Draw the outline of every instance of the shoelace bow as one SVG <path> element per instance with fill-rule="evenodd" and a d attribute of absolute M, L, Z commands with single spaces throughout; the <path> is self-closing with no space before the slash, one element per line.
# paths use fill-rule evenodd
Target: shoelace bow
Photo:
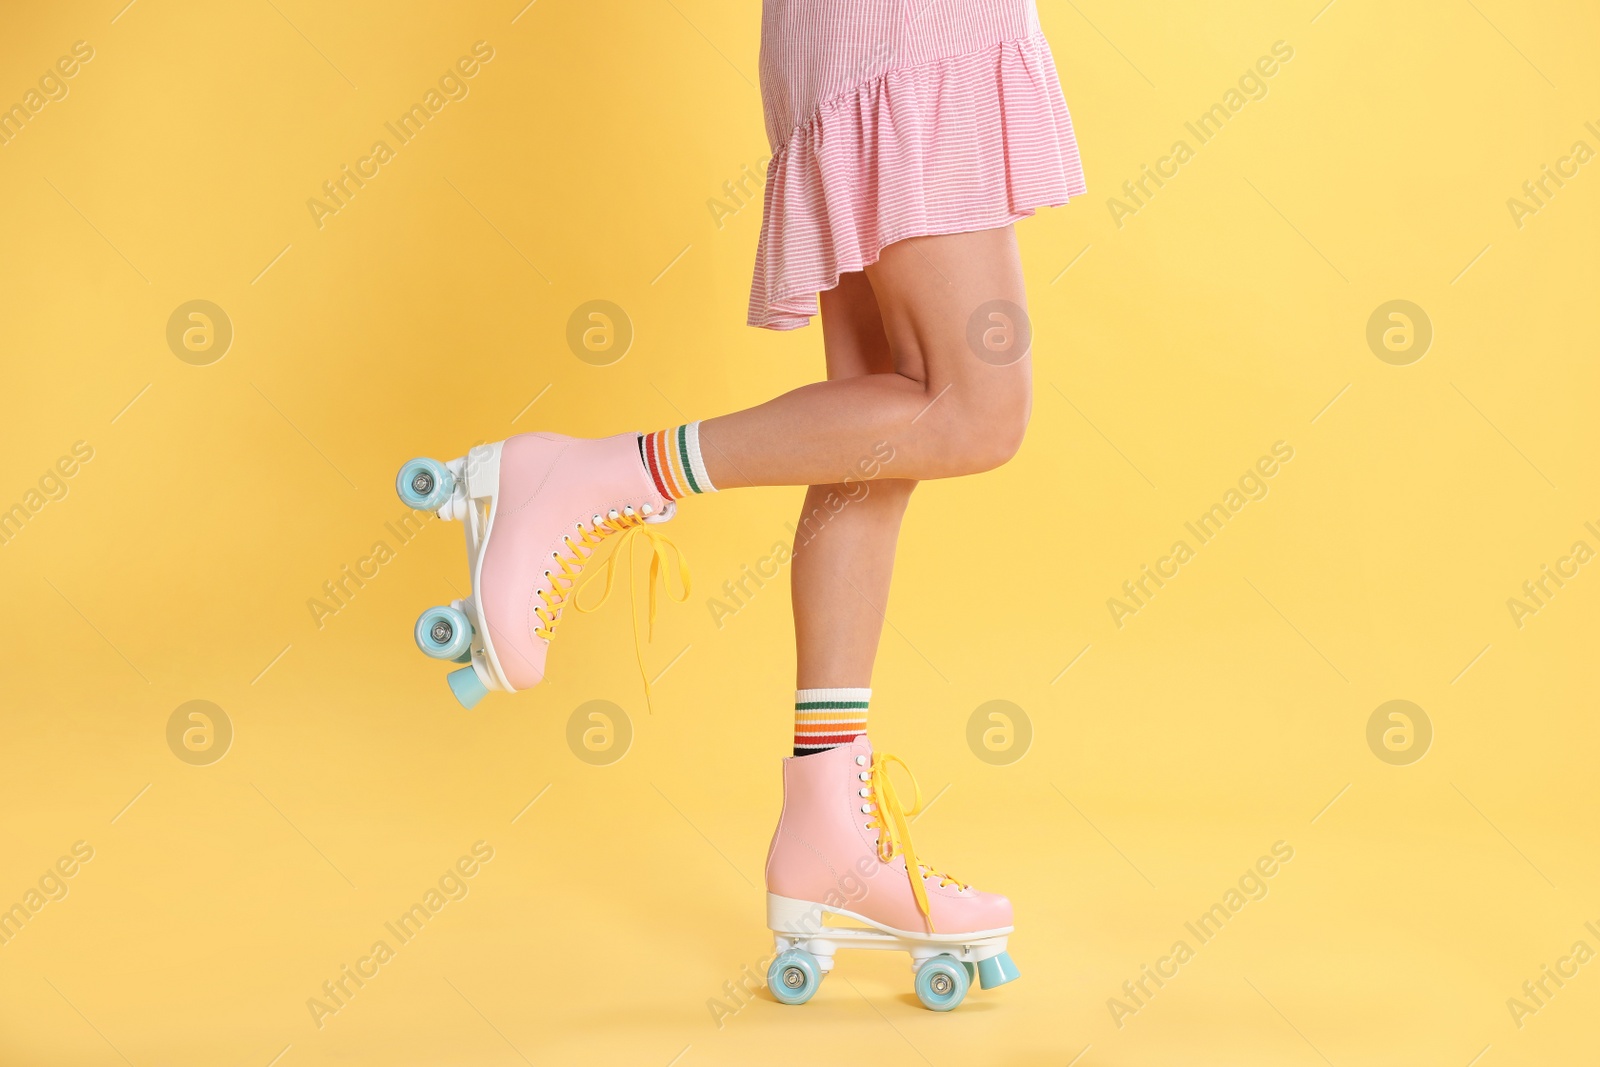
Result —
<path fill-rule="evenodd" d="M 888 863 L 897 855 L 903 855 L 913 895 L 930 932 L 935 932 L 931 909 L 923 883 L 926 878 L 937 877 L 939 886 L 955 885 L 964 890 L 970 887 L 951 876 L 919 862 L 912 846 L 908 820 L 923 810 L 921 788 L 906 763 L 896 755 L 875 752 L 869 774 L 869 789 L 872 809 L 869 827 L 879 832 L 878 855 L 881 862 Z M 889 774 L 890 764 L 898 764 L 912 783 L 913 803 L 909 810 L 905 809 Z"/>
<path fill-rule="evenodd" d="M 657 587 L 664 588 L 669 599 L 683 604 L 690 594 L 690 573 L 681 551 L 671 540 L 652 529 L 632 507 L 621 511 L 595 517 L 591 525 L 576 524 L 577 541 L 569 534 L 562 537 L 569 555 L 554 554 L 559 569 L 546 572 L 552 580 L 552 590 L 538 590 L 545 606 L 534 608 L 543 625 L 534 629 L 537 635 L 549 640 L 568 600 L 577 611 L 589 614 L 599 609 L 610 596 L 617 559 L 625 553 L 630 563 L 629 585 L 632 592 L 631 611 L 636 657 L 649 706 L 653 712 L 650 682 L 645 668 L 637 621 L 637 566 L 632 548 L 639 536 L 649 541 L 651 552 L 647 583 L 649 635 L 653 640 L 653 626 L 658 602 Z M 600 575 L 592 573 L 580 583 L 580 573 L 606 539 L 618 534 L 622 535 L 604 566 L 605 583 L 599 600 L 587 608 L 580 603 L 581 592 Z M 676 558 L 681 592 L 675 596 L 664 573 L 669 563 L 668 551 Z"/>

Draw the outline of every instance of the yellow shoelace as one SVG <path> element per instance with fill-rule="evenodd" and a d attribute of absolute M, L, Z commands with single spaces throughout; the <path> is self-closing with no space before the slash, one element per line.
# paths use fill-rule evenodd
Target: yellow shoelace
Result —
<path fill-rule="evenodd" d="M 551 578 L 567 578 L 567 586 L 556 596 L 558 605 L 571 589 L 571 602 L 578 612 L 590 613 L 599 609 L 610 596 L 617 559 L 626 554 L 630 568 L 629 583 L 632 594 L 630 614 L 632 621 L 637 662 L 645 690 L 648 708 L 653 712 L 650 681 L 645 668 L 637 621 L 637 567 L 632 550 L 635 540 L 642 536 L 649 542 L 651 551 L 648 578 L 648 635 L 653 641 L 653 626 L 657 608 L 657 586 L 666 591 L 668 598 L 678 603 L 685 603 L 690 593 L 690 573 L 682 552 L 672 541 L 645 524 L 642 517 L 633 513 L 613 514 L 599 522 L 592 531 L 579 525 L 580 540 L 576 545 L 568 538 L 563 539 L 575 556 L 571 559 L 556 558 L 562 563 L 562 573 Z M 620 532 L 623 536 L 605 562 L 605 581 L 600 599 L 586 608 L 579 601 L 581 593 L 599 574 L 593 573 L 579 585 L 577 575 L 603 539 Z M 676 559 L 681 591 L 680 595 L 673 595 L 664 573 L 667 568 L 669 550 Z M 547 631 L 535 630 L 542 636 L 549 636 Z M 546 619 L 544 612 L 536 608 L 542 619 Z"/>
<path fill-rule="evenodd" d="M 553 630 L 569 597 L 574 591 L 580 572 L 606 538 L 639 525 L 645 520 L 630 509 L 622 514 L 613 513 L 605 517 L 595 516 L 593 525 L 587 528 L 581 523 L 576 524 L 578 542 L 574 542 L 570 534 L 562 536 L 569 555 L 552 554 L 558 570 L 546 570 L 545 574 L 552 579 L 552 589 L 537 591 L 544 604 L 533 609 L 543 625 L 534 629 L 536 635 L 547 640 L 554 638 Z"/>
<path fill-rule="evenodd" d="M 939 886 L 956 885 L 962 889 L 970 888 L 949 875 L 922 864 L 917 860 L 911 840 L 908 820 L 923 809 L 920 787 L 909 768 L 901 758 L 887 753 L 875 753 L 870 769 L 869 788 L 872 809 L 869 826 L 879 833 L 878 850 L 879 860 L 887 864 L 897 855 L 903 855 L 913 895 L 931 933 L 935 931 L 931 909 L 923 883 L 926 877 L 937 877 Z M 904 808 L 889 773 L 890 764 L 898 764 L 910 779 L 913 790 L 913 805 L 908 811 Z"/>

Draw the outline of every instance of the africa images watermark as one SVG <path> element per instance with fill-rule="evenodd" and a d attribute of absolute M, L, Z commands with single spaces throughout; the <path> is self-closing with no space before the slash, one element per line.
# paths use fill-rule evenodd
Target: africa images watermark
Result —
<path fill-rule="evenodd" d="M 321 595 L 308 598 L 305 603 L 317 630 L 324 629 L 326 619 L 336 615 L 348 606 L 367 583 L 379 576 L 382 567 L 396 558 L 397 550 L 381 539 L 374 542 L 366 554 L 349 563 L 343 564 L 335 578 L 324 581 Z M 422 526 L 436 517 L 435 512 L 413 509 L 409 514 L 400 516 L 397 520 L 384 523 L 384 527 L 401 548 L 408 544 L 421 532 Z"/>
<path fill-rule="evenodd" d="M 94 458 L 95 450 L 87 441 L 80 440 L 73 443 L 69 454 L 63 454 L 37 480 L 35 485 L 24 492 L 20 500 L 5 510 L 0 510 L 0 546 L 9 545 L 21 532 L 25 525 L 35 517 L 50 503 L 63 501 L 70 492 L 69 480 Z"/>
<path fill-rule="evenodd" d="M 36 87 L 30 87 L 17 102 L 0 111 L 0 147 L 7 146 L 51 103 L 65 100 L 71 91 L 68 81 L 80 72 L 82 65 L 89 63 L 95 56 L 94 48 L 82 39 L 73 43 L 70 54 L 61 55 L 37 80 Z"/>
<path fill-rule="evenodd" d="M 722 590 L 724 597 L 710 596 L 706 602 L 712 621 L 719 631 L 724 627 L 726 619 L 737 614 L 749 605 L 759 591 L 778 577 L 797 552 L 808 544 L 839 514 L 852 503 L 859 503 L 871 493 L 870 483 L 895 457 L 895 450 L 888 441 L 878 441 L 872 447 L 871 454 L 859 460 L 854 470 L 843 478 L 836 488 L 827 493 L 820 504 L 801 516 L 799 524 L 786 524 L 793 537 L 792 547 L 776 540 L 767 553 L 751 564 L 742 565 L 738 576 L 723 583 Z"/>
<path fill-rule="evenodd" d="M 1506 605 L 1516 629 L 1523 629 L 1528 617 L 1537 615 L 1570 581 L 1578 576 L 1583 565 L 1595 558 L 1596 553 L 1586 540 L 1579 539 L 1572 544 L 1567 554 L 1557 557 L 1554 562 L 1541 564 L 1539 576 L 1524 581 L 1520 596 L 1508 597 Z M 1584 524 L 1584 529 L 1600 540 L 1600 529 L 1591 521 Z"/>
<path fill-rule="evenodd" d="M 0 948 L 8 945 L 49 903 L 64 900 L 70 892 L 69 880 L 79 873 L 82 865 L 91 861 L 95 854 L 94 848 L 86 841 L 80 840 L 71 845 L 70 854 L 62 854 L 37 880 L 36 886 L 28 888 L 18 901 L 0 913 Z"/>
<path fill-rule="evenodd" d="M 1280 39 L 1272 44 L 1269 55 L 1263 55 L 1237 79 L 1236 87 L 1229 87 L 1218 101 L 1204 111 L 1193 121 L 1185 121 L 1184 127 L 1196 142 L 1192 146 L 1186 138 L 1177 139 L 1166 154 L 1157 159 L 1154 164 L 1142 164 L 1139 177 L 1124 182 L 1121 188 L 1126 198 L 1110 197 L 1106 202 L 1112 220 L 1120 230 L 1126 225 L 1126 219 L 1139 213 L 1165 184 L 1178 176 L 1181 167 L 1195 157 L 1199 148 L 1207 144 L 1250 102 L 1263 100 L 1269 93 L 1268 80 L 1294 58 L 1294 48 Z"/>
<path fill-rule="evenodd" d="M 823 902 L 813 904 L 805 913 L 802 922 L 804 933 L 813 936 L 823 936 L 830 927 L 825 920 L 828 908 L 843 909 L 865 897 L 868 887 L 865 881 L 872 878 L 884 867 L 872 857 L 863 856 L 851 867 L 836 875 L 834 887 L 825 894 Z M 765 986 L 765 974 L 779 950 L 775 947 L 755 962 L 742 965 L 738 977 L 724 982 L 721 991 L 725 999 L 708 997 L 706 1005 L 713 1021 L 719 1030 L 725 1027 L 727 1019 L 734 1017 L 758 997 Z"/>
<path fill-rule="evenodd" d="M 366 183 L 380 175 L 382 166 L 396 158 L 398 149 L 410 143 L 451 101 L 464 101 L 470 93 L 469 81 L 496 56 L 494 48 L 482 39 L 472 45 L 471 54 L 462 56 L 437 79 L 437 87 L 430 87 L 418 103 L 414 103 L 396 119 L 383 125 L 397 144 L 392 147 L 385 138 L 374 141 L 367 155 L 358 158 L 355 163 L 342 165 L 338 176 L 323 183 L 322 192 L 326 200 L 313 196 L 305 202 L 317 230 L 323 229 L 326 217 L 336 215 L 350 203 Z"/>
<path fill-rule="evenodd" d="M 715 227 L 719 231 L 725 228 L 726 221 L 742 212 L 747 206 L 760 203 L 773 161 L 785 153 L 779 152 L 754 164 L 742 163 L 737 175 L 723 182 L 718 194 L 707 199 L 706 206 Z M 893 43 L 883 40 L 875 40 L 868 43 L 853 69 L 851 82 L 858 83 L 868 80 L 881 71 L 888 69 L 895 55 Z"/>
<path fill-rule="evenodd" d="M 469 883 L 495 855 L 494 847 L 480 839 L 471 846 L 470 853 L 461 856 L 414 903 L 394 920 L 383 923 L 385 931 L 394 941 L 393 946 L 385 937 L 375 940 L 367 954 L 341 966 L 335 977 L 323 983 L 320 995 L 307 998 L 306 1006 L 317 1028 L 322 1030 L 328 1017 L 338 1014 L 366 984 L 380 975 L 382 966 L 392 961 L 400 948 L 410 943 L 449 903 L 465 899 L 470 891 Z"/>
<path fill-rule="evenodd" d="M 1293 447 L 1281 439 L 1272 445 L 1270 453 L 1260 456 L 1223 495 L 1220 502 L 1214 503 L 1194 520 L 1184 523 L 1184 529 L 1197 541 L 1194 546 L 1182 538 L 1175 541 L 1167 554 L 1157 559 L 1154 564 L 1144 564 L 1138 577 L 1123 582 L 1122 597 L 1107 598 L 1106 605 L 1116 627 L 1122 630 L 1128 617 L 1139 614 L 1168 582 L 1177 577 L 1182 566 L 1195 558 L 1198 550 L 1219 535 L 1227 523 L 1241 512 L 1249 502 L 1265 499 L 1271 489 L 1268 483 L 1295 455 Z"/>
<path fill-rule="evenodd" d="M 707 198 L 706 205 L 713 223 L 720 232 L 725 226 L 727 219 L 734 217 L 751 204 L 760 202 L 771 160 L 762 160 L 754 167 L 743 163 L 737 176 L 722 183 L 720 195 Z"/>
<path fill-rule="evenodd" d="M 1554 966 L 1543 964 L 1537 977 L 1523 982 L 1520 995 L 1507 998 L 1506 1005 L 1512 1021 L 1519 1030 L 1525 1027 L 1527 1017 L 1536 1015 L 1554 999 L 1567 983 L 1578 976 L 1582 967 L 1595 958 L 1596 952 L 1586 941 L 1578 939 L 1568 953 L 1556 959 Z M 1600 927 L 1593 921 L 1585 922 L 1585 929 L 1596 938 L 1600 938 Z"/>
<path fill-rule="evenodd" d="M 1113 996 L 1107 999 L 1107 1008 L 1118 1029 L 1123 1028 L 1127 1017 L 1139 1014 L 1197 953 L 1197 946 L 1208 945 L 1250 902 L 1264 900 L 1269 892 L 1268 882 L 1295 856 L 1294 847 L 1280 839 L 1271 846 L 1270 855 L 1262 855 L 1225 891 L 1220 900 L 1214 903 L 1194 921 L 1184 923 L 1184 928 L 1197 941 L 1194 947 L 1183 937 L 1175 941 L 1167 954 L 1157 959 L 1154 964 L 1142 964 L 1137 977 L 1125 981 L 1122 986 L 1123 997 Z"/>
<path fill-rule="evenodd" d="M 1567 154 L 1556 159 L 1554 166 L 1548 163 L 1543 164 L 1537 176 L 1522 183 L 1521 195 L 1508 198 L 1506 204 L 1512 222 L 1518 230 L 1524 229 L 1528 217 L 1539 214 L 1566 184 L 1580 174 L 1580 168 L 1596 156 L 1595 148 L 1580 138 L 1572 144 Z M 1592 119 L 1583 126 L 1593 136 L 1600 140 L 1600 129 Z"/>

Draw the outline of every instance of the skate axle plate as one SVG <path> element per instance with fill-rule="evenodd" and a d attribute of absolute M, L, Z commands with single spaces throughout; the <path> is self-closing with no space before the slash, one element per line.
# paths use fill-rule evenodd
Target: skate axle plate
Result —
<path fill-rule="evenodd" d="M 986 990 L 1014 981 L 1019 973 L 1006 948 L 1013 927 L 951 934 L 924 933 L 893 929 L 841 908 L 768 893 L 768 925 L 774 934 L 776 951 L 767 975 L 768 987 L 776 1001 L 792 1005 L 803 1004 L 815 994 L 825 976 L 833 969 L 835 956 L 840 949 L 904 950 L 911 957 L 914 989 L 920 1002 L 932 1011 L 950 1011 L 960 1004 L 974 982 Z M 828 916 L 853 922 L 858 926 L 827 925 Z"/>

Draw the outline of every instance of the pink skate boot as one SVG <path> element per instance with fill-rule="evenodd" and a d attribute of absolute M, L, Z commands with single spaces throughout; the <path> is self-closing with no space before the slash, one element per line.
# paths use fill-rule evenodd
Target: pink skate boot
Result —
<path fill-rule="evenodd" d="M 512 692 L 533 687 L 543 679 L 549 642 L 567 604 L 576 604 L 579 574 L 605 539 L 621 533 L 621 543 L 606 563 L 604 592 L 592 611 L 609 596 L 616 559 L 640 535 L 651 543 L 649 614 L 653 625 L 658 583 L 670 549 L 677 559 L 682 595 L 668 597 L 681 602 L 688 596 L 688 570 L 675 546 L 648 526 L 671 519 L 676 505 L 659 493 L 643 465 L 635 433 L 594 440 L 534 432 L 471 449 L 465 457 L 447 462 L 417 458 L 401 467 L 396 489 L 406 505 L 465 522 L 471 596 L 424 612 L 418 619 L 414 637 L 425 655 L 467 664 L 447 677 L 458 703 L 470 710 L 490 689 Z"/>
<path fill-rule="evenodd" d="M 916 860 L 907 820 L 921 809 L 921 793 L 913 778 L 914 804 L 905 811 L 888 774 L 891 764 L 906 765 L 893 755 L 874 755 L 865 735 L 848 745 L 784 761 L 784 806 L 766 864 L 768 926 L 776 936 L 776 955 L 766 975 L 770 990 L 780 1002 L 796 1004 L 808 1001 L 830 969 L 838 948 L 900 949 L 911 953 L 917 997 L 931 1010 L 947 1011 L 960 1004 L 975 976 L 985 990 L 1019 977 L 1005 948 L 1013 927 L 1013 910 L 1007 897 L 979 891 Z"/>

